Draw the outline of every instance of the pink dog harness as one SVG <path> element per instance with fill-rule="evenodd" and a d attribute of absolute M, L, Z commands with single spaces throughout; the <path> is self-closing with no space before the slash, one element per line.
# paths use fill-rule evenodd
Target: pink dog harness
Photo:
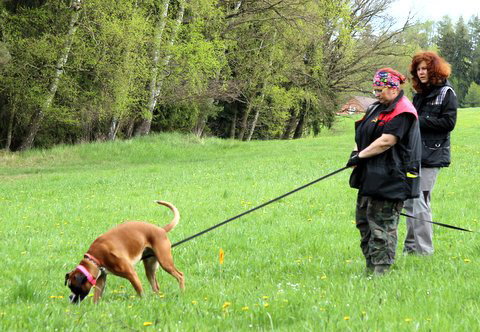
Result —
<path fill-rule="evenodd" d="M 80 265 L 79 265 L 75 268 L 81 271 L 87 278 L 87 279 L 94 287 L 96 284 L 96 280 L 89 272 L 84 266 Z"/>

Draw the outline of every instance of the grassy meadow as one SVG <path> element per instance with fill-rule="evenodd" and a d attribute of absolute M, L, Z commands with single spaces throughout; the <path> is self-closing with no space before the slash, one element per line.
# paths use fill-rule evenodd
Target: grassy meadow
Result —
<path fill-rule="evenodd" d="M 404 218 L 399 226 L 399 246 L 393 272 L 383 277 L 371 278 L 364 275 L 364 260 L 359 247 L 359 235 L 354 225 L 355 190 L 348 187 L 349 169 L 173 249 L 175 264 L 186 276 L 186 290 L 182 294 L 175 279 L 163 271 L 157 273 L 162 294 L 152 294 L 140 263 L 136 267 L 145 291 L 144 298 L 138 298 L 127 280 L 110 275 L 104 295 L 99 304 L 94 306 L 91 296 L 78 306 L 68 303 L 69 289 L 64 286 L 64 275 L 76 266 L 94 239 L 123 220 L 145 220 L 163 227 L 173 216 L 168 209 L 153 202 L 158 199 L 174 202 L 181 214 L 180 224 L 168 235 L 173 243 L 269 200 L 344 166 L 353 145 L 353 118 L 340 118 L 331 130 L 322 132 L 321 137 L 287 141 L 240 142 L 210 138 L 202 139 L 176 134 L 163 134 L 134 140 L 55 147 L 49 150 L 34 150 L 19 154 L 0 153 L 0 236 L 1 242 L 0 331 L 256 331 L 480 331 L 479 284 L 480 245 L 478 233 L 466 233 L 435 226 L 435 253 L 432 257 L 405 256 L 401 254 L 405 232 Z M 452 136 L 452 166 L 441 171 L 433 196 L 434 220 L 479 231 L 480 165 L 480 112 L 479 108 L 459 110 L 457 127 Z M 219 259 L 220 249 L 225 253 L 222 265 Z"/>

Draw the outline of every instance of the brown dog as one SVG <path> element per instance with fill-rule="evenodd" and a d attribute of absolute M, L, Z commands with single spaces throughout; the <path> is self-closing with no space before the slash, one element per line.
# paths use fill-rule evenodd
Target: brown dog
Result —
<path fill-rule="evenodd" d="M 171 244 L 166 234 L 177 225 L 180 217 L 177 209 L 173 204 L 162 201 L 155 201 L 159 204 L 169 207 L 175 215 L 169 224 L 161 228 L 145 222 L 133 221 L 124 223 L 110 230 L 96 239 L 91 245 L 84 257 L 76 268 L 65 275 L 65 283 L 71 290 L 70 301 L 76 303 L 81 302 L 95 285 L 94 300 L 95 304 L 102 295 L 106 282 L 107 273 L 111 273 L 129 280 L 139 296 L 142 296 L 143 289 L 134 267 L 138 261 L 143 260 L 146 275 L 154 292 L 158 292 L 159 288 L 156 276 L 156 271 L 159 265 L 178 280 L 181 289 L 184 290 L 184 277 L 182 272 L 178 271 L 174 265 L 171 253 Z"/>

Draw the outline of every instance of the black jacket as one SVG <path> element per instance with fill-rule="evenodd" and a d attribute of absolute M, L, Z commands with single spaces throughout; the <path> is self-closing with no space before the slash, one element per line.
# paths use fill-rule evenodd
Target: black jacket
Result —
<path fill-rule="evenodd" d="M 360 165 L 355 167 L 350 178 L 350 186 L 359 189 L 359 195 L 374 197 L 379 199 L 403 201 L 410 198 L 415 198 L 419 196 L 419 176 L 421 153 L 421 145 L 419 123 L 416 118 L 416 111 L 408 99 L 403 96 L 403 91 L 386 110 L 377 101 L 368 108 L 364 118 L 356 123 L 355 138 L 359 151 L 364 149 L 383 134 L 384 124 L 399 114 L 407 112 L 412 114 L 412 121 L 407 134 L 399 142 L 383 153 L 367 159 Z"/>
<path fill-rule="evenodd" d="M 422 167 L 445 167 L 449 166 L 451 160 L 450 155 L 450 133 L 454 128 L 456 123 L 457 109 L 457 97 L 449 82 L 447 80 L 443 85 L 434 87 L 434 88 L 421 94 L 416 94 L 413 99 L 413 103 L 419 115 L 420 129 L 422 140 Z"/>

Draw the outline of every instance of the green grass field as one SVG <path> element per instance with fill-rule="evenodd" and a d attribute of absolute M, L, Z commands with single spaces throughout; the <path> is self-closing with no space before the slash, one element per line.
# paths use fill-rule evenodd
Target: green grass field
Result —
<path fill-rule="evenodd" d="M 405 225 L 403 218 L 399 228 L 399 246 L 393 271 L 384 277 L 368 278 L 364 273 L 364 260 L 359 247 L 359 235 L 353 223 L 356 191 L 348 187 L 349 170 L 345 171 L 173 249 L 175 264 L 186 276 L 186 290 L 182 294 L 175 279 L 163 271 L 157 273 L 162 294 L 152 294 L 140 263 L 137 267 L 146 295 L 139 299 L 127 280 L 109 275 L 105 294 L 98 305 L 93 305 L 91 296 L 79 306 L 68 304 L 69 289 L 64 286 L 64 274 L 73 269 L 96 237 L 124 220 L 146 220 L 158 225 L 165 225 L 173 217 L 169 210 L 152 202 L 158 199 L 174 202 L 181 214 L 180 224 L 168 235 L 171 241 L 176 242 L 344 166 L 353 145 L 353 119 L 345 118 L 319 137 L 290 141 L 263 141 L 246 143 L 215 139 L 200 140 L 190 136 L 167 134 L 127 141 L 56 147 L 50 150 L 0 155 L 0 235 L 2 246 L 0 297 L 0 331 L 144 331 L 247 331 L 251 330 L 302 331 L 480 331 L 479 283 L 480 246 L 477 233 L 466 233 L 435 227 L 435 255 L 428 257 L 402 256 Z M 480 109 L 459 110 L 458 124 L 453 134 L 452 166 L 441 171 L 433 196 L 434 220 L 479 231 L 480 165 Z M 222 266 L 219 260 L 220 248 L 225 252 Z"/>

